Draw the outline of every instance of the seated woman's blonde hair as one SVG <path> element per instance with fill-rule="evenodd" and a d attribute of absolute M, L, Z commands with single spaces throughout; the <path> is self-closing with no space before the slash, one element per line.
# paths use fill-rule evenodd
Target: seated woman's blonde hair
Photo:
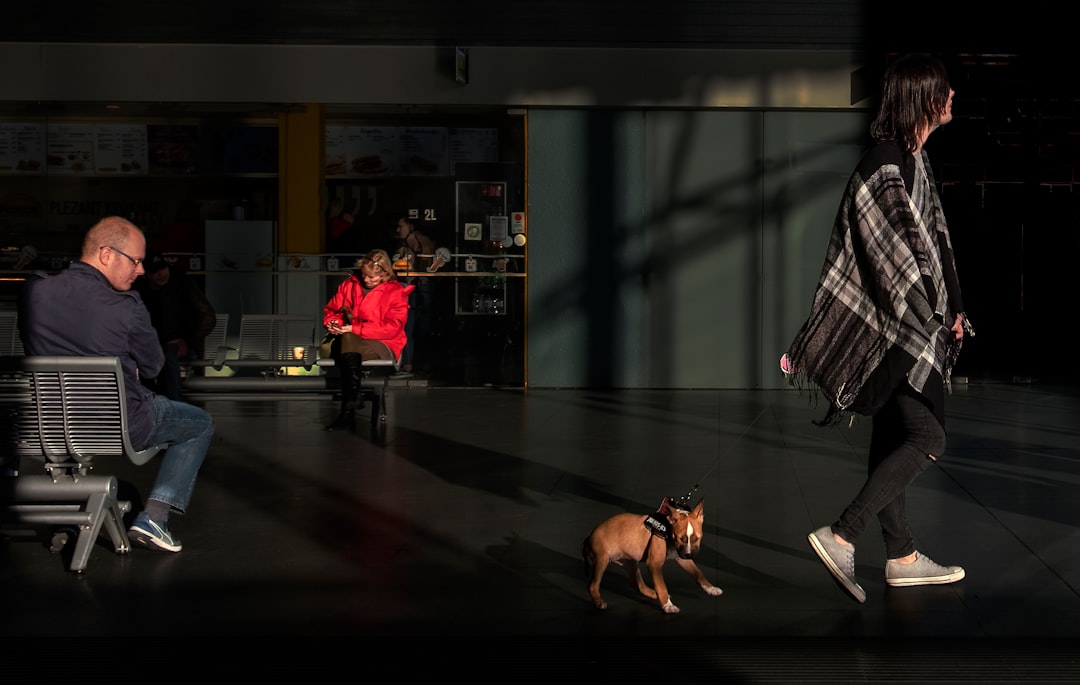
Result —
<path fill-rule="evenodd" d="M 373 275 L 378 275 L 383 282 L 396 280 L 396 275 L 393 270 L 391 261 L 387 252 L 381 249 L 377 249 L 369 252 L 358 259 L 355 263 L 354 268 L 362 274 Z"/>

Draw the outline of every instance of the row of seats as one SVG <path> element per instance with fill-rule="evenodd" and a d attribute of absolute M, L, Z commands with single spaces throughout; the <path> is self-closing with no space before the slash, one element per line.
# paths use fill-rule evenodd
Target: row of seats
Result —
<path fill-rule="evenodd" d="M 217 314 L 216 326 L 206 338 L 203 358 L 191 361 L 184 381 L 185 393 L 267 393 L 294 392 L 335 394 L 339 389 L 338 377 L 333 371 L 334 359 L 319 359 L 317 342 L 322 333 L 321 323 L 316 317 L 291 314 L 241 314 L 237 346 L 229 345 L 229 314 Z M 385 421 L 390 376 L 399 369 L 396 362 L 388 360 L 369 360 L 362 365 L 365 383 L 377 377 L 383 382 L 362 388 L 365 398 L 371 400 L 379 422 Z M 21 356 L 24 352 L 18 333 L 16 311 L 0 311 L 0 355 Z M 308 372 L 316 367 L 321 367 L 322 373 L 295 375 L 284 373 L 287 368 L 301 368 Z M 212 368 L 216 373 L 207 373 Z M 227 369 L 232 373 L 221 373 Z"/>
<path fill-rule="evenodd" d="M 315 317 L 291 314 L 241 314 L 237 347 L 229 345 L 229 314 L 217 314 L 215 327 L 206 338 L 203 358 L 191 361 L 184 379 L 185 391 L 193 393 L 288 393 L 293 392 L 334 394 L 339 390 L 338 376 L 333 371 L 334 359 L 319 359 L 317 342 L 322 334 L 321 321 Z M 370 360 L 363 363 L 364 386 L 361 394 L 372 401 L 379 421 L 385 421 L 390 376 L 398 370 L 397 362 L 389 360 Z M 21 356 L 24 352 L 19 336 L 16 311 L 0 311 L 0 355 Z M 321 367 L 322 373 L 289 374 L 284 371 L 289 368 L 301 368 L 308 373 L 315 367 Z M 381 384 L 368 385 L 375 379 L 381 379 Z M 216 373 L 207 373 L 206 369 L 213 369 Z M 226 368 L 232 373 L 222 373 Z"/>
<path fill-rule="evenodd" d="M 290 366 L 310 369 L 317 361 L 316 331 L 320 328 L 314 317 L 285 314 L 245 314 L 241 316 L 238 345 L 235 349 L 227 345 L 228 314 L 218 314 L 215 327 L 205 340 L 205 358 L 192 362 L 192 366 L 211 367 L 219 370 L 225 366 L 234 368 L 245 367 L 278 369 Z"/>
<path fill-rule="evenodd" d="M 215 327 L 205 340 L 205 358 L 190 362 L 193 367 L 211 367 L 217 370 L 240 367 L 279 370 L 284 367 L 303 367 L 309 370 L 318 363 L 316 331 L 322 329 L 313 317 L 295 315 L 259 314 L 246 314 L 241 317 L 238 348 L 230 347 L 227 341 L 229 314 L 217 314 Z M 0 311 L 0 356 L 22 356 L 24 351 L 18 331 L 17 311 Z"/>
<path fill-rule="evenodd" d="M 204 358 L 191 363 L 193 369 L 230 369 L 235 373 L 230 376 L 189 373 L 184 382 L 185 392 L 301 392 L 336 393 L 340 387 L 339 378 L 334 372 L 334 358 L 319 359 L 317 340 L 321 337 L 322 323 L 314 317 L 288 314 L 245 314 L 241 316 L 237 349 L 227 344 L 228 315 L 219 313 L 216 328 L 206 340 Z M 371 405 L 372 428 L 380 430 L 387 420 L 388 395 L 391 375 L 400 368 L 394 360 L 368 360 L 363 363 L 361 394 Z M 282 372 L 286 369 L 298 367 L 310 372 L 315 367 L 322 369 L 321 373 L 309 375 L 289 375 Z"/>

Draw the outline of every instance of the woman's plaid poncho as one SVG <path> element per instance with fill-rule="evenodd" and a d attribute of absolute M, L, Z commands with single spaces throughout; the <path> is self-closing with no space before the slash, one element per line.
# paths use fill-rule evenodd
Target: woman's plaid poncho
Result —
<path fill-rule="evenodd" d="M 827 395 L 831 408 L 822 423 L 830 423 L 845 413 L 873 414 L 904 380 L 928 399 L 943 423 L 943 392 L 960 346 L 949 330 L 957 313 L 963 312 L 951 241 L 925 151 L 918 160 L 894 143 L 877 143 L 861 160 L 844 191 L 810 312 L 787 351 L 796 372 L 791 378 L 792 384 L 811 383 Z M 927 181 L 921 182 L 920 165 Z M 964 317 L 965 328 L 972 332 Z"/>

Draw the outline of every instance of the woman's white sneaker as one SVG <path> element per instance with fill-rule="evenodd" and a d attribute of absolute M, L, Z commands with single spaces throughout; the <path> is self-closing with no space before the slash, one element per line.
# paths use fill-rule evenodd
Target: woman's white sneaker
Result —
<path fill-rule="evenodd" d="M 829 525 L 825 526 L 810 533 L 808 539 L 812 548 L 837 582 L 857 601 L 861 603 L 865 602 L 866 596 L 864 589 L 855 581 L 854 560 L 854 546 L 845 546 L 836 541 Z"/>
<path fill-rule="evenodd" d="M 917 556 L 916 561 L 910 564 L 902 564 L 891 560 L 887 561 L 885 572 L 887 585 L 894 587 L 908 587 L 912 586 L 946 584 L 958 581 L 965 577 L 965 570 L 959 566 L 942 566 L 920 553 L 916 552 Z"/>

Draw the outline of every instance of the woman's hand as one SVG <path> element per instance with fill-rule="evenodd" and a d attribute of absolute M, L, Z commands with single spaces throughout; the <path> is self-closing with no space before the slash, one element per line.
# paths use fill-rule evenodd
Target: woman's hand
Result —
<path fill-rule="evenodd" d="M 964 334 L 963 321 L 963 317 L 961 314 L 957 314 L 954 323 L 950 329 L 954 335 L 954 339 L 959 340 L 963 339 Z"/>

